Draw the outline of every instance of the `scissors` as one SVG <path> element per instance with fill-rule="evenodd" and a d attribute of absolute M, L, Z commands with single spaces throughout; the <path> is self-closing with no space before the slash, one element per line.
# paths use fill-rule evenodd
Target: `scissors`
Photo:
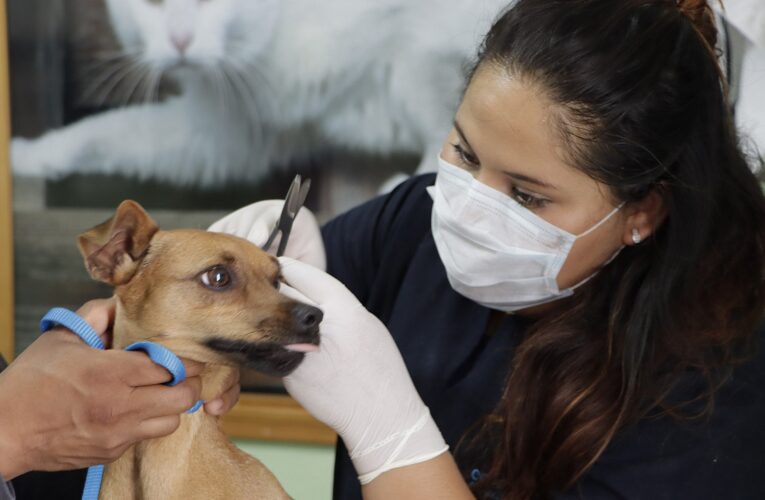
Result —
<path fill-rule="evenodd" d="M 303 205 L 307 196 L 311 182 L 309 178 L 303 181 L 300 175 L 296 175 L 292 182 L 285 198 L 285 202 L 279 219 L 262 249 L 267 250 L 273 243 L 277 235 L 281 232 L 281 238 L 276 255 L 279 256 L 283 255 L 293 224 L 294 220 L 297 215 L 299 210 Z"/>

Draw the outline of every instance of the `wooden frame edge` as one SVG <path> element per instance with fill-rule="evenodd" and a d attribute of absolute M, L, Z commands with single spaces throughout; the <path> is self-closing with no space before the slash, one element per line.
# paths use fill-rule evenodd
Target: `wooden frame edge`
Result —
<path fill-rule="evenodd" d="M 336 441 L 336 435 L 331 429 L 311 416 L 293 399 L 286 395 L 250 393 L 242 393 L 238 404 L 222 419 L 223 429 L 230 437 L 248 439 L 282 441 L 323 445 L 333 445 Z"/>
<path fill-rule="evenodd" d="M 9 66 L 7 31 L 6 2 L 2 1 L 0 5 L 0 353 L 10 362 L 14 355 L 14 296 L 13 276 L 12 181 L 10 163 L 10 119 Z"/>

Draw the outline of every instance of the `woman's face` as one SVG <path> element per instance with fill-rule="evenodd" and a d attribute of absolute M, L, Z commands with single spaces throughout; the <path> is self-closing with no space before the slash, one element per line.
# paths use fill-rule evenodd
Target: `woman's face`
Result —
<path fill-rule="evenodd" d="M 611 196 L 608 188 L 566 162 L 562 142 L 557 135 L 553 104 L 533 85 L 511 76 L 504 70 L 489 65 L 478 70 L 470 84 L 455 118 L 455 124 L 444 145 L 441 154 L 443 159 L 472 173 L 477 180 L 509 196 L 548 222 L 575 235 L 582 234 L 603 219 L 615 208 L 616 200 Z M 572 286 L 589 276 L 621 247 L 629 231 L 625 226 L 629 219 L 622 209 L 597 229 L 576 241 L 557 278 L 560 289 Z"/>

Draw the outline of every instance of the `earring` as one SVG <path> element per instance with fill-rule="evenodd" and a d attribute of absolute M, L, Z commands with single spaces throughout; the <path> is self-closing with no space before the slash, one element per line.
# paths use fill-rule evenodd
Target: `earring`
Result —
<path fill-rule="evenodd" d="M 632 240 L 635 245 L 640 244 L 642 240 L 640 233 L 637 228 L 633 228 L 632 233 Z"/>

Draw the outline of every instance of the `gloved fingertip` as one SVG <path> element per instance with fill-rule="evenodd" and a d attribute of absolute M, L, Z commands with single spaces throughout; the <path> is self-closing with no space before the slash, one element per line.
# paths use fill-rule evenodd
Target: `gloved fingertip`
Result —
<path fill-rule="evenodd" d="M 282 256 L 278 257 L 279 262 L 282 267 L 291 266 L 297 262 L 299 262 L 294 259 L 290 257 L 285 256 Z"/>

